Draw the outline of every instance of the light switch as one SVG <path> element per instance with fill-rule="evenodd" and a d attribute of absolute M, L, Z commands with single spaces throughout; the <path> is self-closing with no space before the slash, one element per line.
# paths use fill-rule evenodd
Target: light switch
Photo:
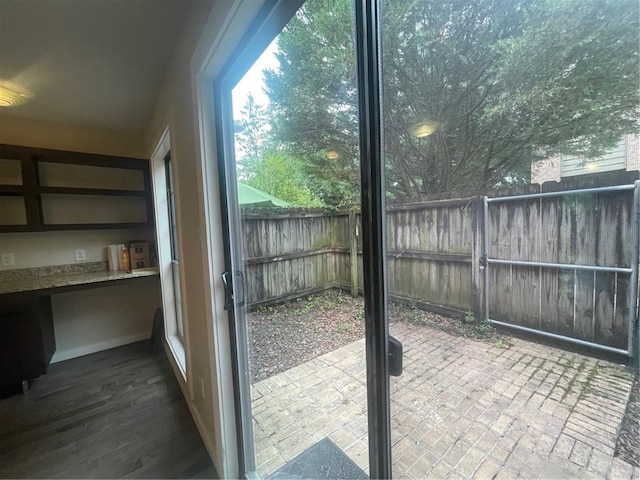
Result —
<path fill-rule="evenodd" d="M 15 258 L 13 253 L 4 253 L 0 255 L 0 262 L 2 266 L 14 266 L 15 264 Z"/>
<path fill-rule="evenodd" d="M 86 261 L 86 253 L 84 249 L 76 249 L 75 252 L 75 258 L 76 262 Z"/>

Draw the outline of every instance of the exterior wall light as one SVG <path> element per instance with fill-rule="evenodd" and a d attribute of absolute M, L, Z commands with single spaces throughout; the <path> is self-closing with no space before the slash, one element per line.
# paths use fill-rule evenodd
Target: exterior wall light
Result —
<path fill-rule="evenodd" d="M 420 138 L 426 137 L 434 133 L 439 127 L 439 123 L 430 121 L 429 122 L 425 122 L 417 125 L 412 128 L 411 132 L 415 137 Z"/>

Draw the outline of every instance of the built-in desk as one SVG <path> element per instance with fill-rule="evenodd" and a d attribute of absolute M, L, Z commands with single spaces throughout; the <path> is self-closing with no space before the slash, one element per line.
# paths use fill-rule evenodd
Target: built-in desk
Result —
<path fill-rule="evenodd" d="M 92 288 L 108 286 L 145 278 L 158 277 L 160 272 L 155 267 L 128 272 L 120 271 L 104 271 L 60 273 L 54 273 L 50 275 L 38 276 L 30 276 L 8 280 L 0 280 L 0 296 L 10 296 L 14 297 L 21 296 L 40 296 Z"/>
<path fill-rule="evenodd" d="M 96 262 L 84 264 L 11 270 L 0 272 L 0 386 L 18 383 L 28 384 L 29 381 L 45 373 L 56 348 L 51 307 L 51 295 L 73 291 L 119 285 L 130 282 L 138 282 L 159 277 L 158 268 L 143 269 L 130 272 L 105 270 L 106 262 Z"/>

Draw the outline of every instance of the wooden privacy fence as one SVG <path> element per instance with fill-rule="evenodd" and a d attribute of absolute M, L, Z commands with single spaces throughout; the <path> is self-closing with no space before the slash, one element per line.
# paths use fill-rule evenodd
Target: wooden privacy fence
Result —
<path fill-rule="evenodd" d="M 292 299 L 331 288 L 339 287 L 350 282 L 350 245 L 349 212 L 333 212 L 321 210 L 260 210 L 244 211 L 242 217 L 244 230 L 246 301 L 249 306 L 267 305 Z"/>
<path fill-rule="evenodd" d="M 637 268 L 632 272 L 633 261 L 637 265 L 637 224 L 634 219 L 634 190 L 601 191 L 582 194 L 501 199 L 507 196 L 541 193 L 540 185 L 492 193 L 486 205 L 481 195 L 464 198 L 437 198 L 426 202 L 390 206 L 387 211 L 387 277 L 390 299 L 441 313 L 459 315 L 472 311 L 476 317 L 596 344 L 624 353 L 630 351 L 631 327 L 637 317 L 634 300 L 637 289 Z M 273 304 L 336 287 L 357 293 L 363 288 L 360 213 L 353 209 L 339 211 L 287 209 L 283 210 L 248 210 L 243 212 L 247 305 L 254 306 Z M 542 187 L 547 192 L 560 189 L 556 183 Z M 570 268 L 575 265 L 589 268 Z"/>
<path fill-rule="evenodd" d="M 332 211 L 312 210 L 254 210 L 243 212 L 245 251 L 247 303 L 251 306 L 266 305 L 292 299 L 331 288 L 342 288 L 356 295 L 363 288 L 362 267 L 362 248 L 360 232 L 361 214 L 355 210 Z M 387 215 L 388 243 L 388 277 L 390 297 L 394 300 L 413 304 L 446 314 L 462 314 L 475 308 L 479 311 L 482 303 L 473 296 L 472 278 L 476 283 L 482 279 L 472 265 L 477 265 L 481 254 L 480 249 L 475 249 L 475 261 L 473 244 L 481 241 L 482 205 L 479 198 L 441 200 L 424 203 L 391 207 Z"/>

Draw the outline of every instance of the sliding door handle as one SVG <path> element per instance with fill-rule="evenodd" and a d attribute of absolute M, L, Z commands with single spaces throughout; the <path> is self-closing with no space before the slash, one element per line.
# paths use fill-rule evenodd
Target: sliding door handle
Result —
<path fill-rule="evenodd" d="M 399 376 L 402 374 L 403 366 L 403 346 L 401 342 L 395 338 L 389 335 L 388 340 L 389 371 L 389 376 Z"/>
<path fill-rule="evenodd" d="M 231 273 L 227 271 L 221 275 L 224 287 L 225 292 L 225 296 L 224 309 L 227 310 L 233 310 L 233 288 L 232 284 Z"/>
<path fill-rule="evenodd" d="M 225 291 L 225 297 L 224 310 L 232 310 L 234 307 L 234 301 L 236 298 L 233 287 L 233 279 L 231 273 L 227 271 L 222 274 L 222 279 Z M 239 280 L 239 284 L 241 291 L 236 302 L 238 306 L 243 306 L 245 303 L 245 292 L 246 288 L 245 283 L 245 278 L 243 272 L 238 270 L 236 271 L 236 275 Z"/>

